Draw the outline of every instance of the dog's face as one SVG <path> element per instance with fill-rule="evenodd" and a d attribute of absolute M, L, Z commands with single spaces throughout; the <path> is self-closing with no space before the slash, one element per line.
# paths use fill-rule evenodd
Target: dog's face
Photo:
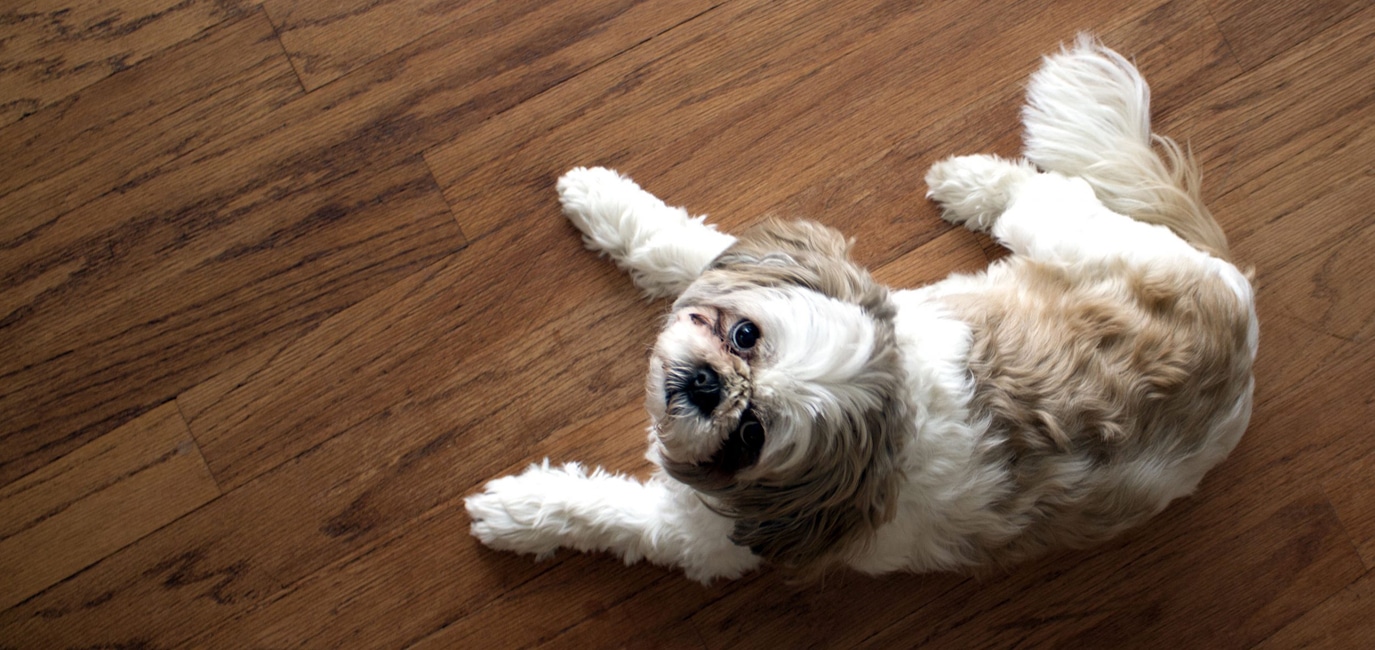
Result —
<path fill-rule="evenodd" d="M 907 425 L 905 388 L 893 335 L 891 306 L 885 290 L 845 257 L 846 245 L 838 233 L 815 224 L 769 221 L 745 234 L 679 297 L 653 351 L 647 383 L 647 405 L 654 421 L 653 442 L 663 466 L 672 476 L 715 498 L 720 509 L 738 519 L 733 539 L 782 564 L 807 568 L 841 553 L 846 545 L 890 518 L 897 447 Z"/>

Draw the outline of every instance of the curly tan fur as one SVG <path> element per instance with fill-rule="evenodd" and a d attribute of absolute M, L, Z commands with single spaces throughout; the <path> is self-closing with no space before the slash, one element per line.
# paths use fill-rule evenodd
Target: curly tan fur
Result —
<path fill-rule="evenodd" d="M 988 460 L 1011 467 L 1012 488 L 997 508 L 1026 525 L 1014 540 L 984 540 L 990 560 L 1007 565 L 1058 547 L 1084 547 L 1109 538 L 1157 513 L 1164 503 L 1151 486 L 1108 479 L 1125 464 L 1189 457 L 1200 452 L 1206 433 L 1247 388 L 1253 359 L 1246 343 L 1249 313 L 1224 281 L 1164 267 L 1122 268 L 1092 279 L 1025 258 L 1013 258 L 1005 269 L 1020 280 L 997 294 L 973 300 L 951 299 L 959 315 L 973 325 L 974 339 L 968 364 L 976 387 L 971 405 L 977 415 L 990 419 L 990 434 L 1004 438 Z"/>

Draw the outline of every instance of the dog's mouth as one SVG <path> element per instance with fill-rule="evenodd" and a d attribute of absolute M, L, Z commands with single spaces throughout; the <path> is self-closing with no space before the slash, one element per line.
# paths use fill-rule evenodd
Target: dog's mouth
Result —
<path fill-rule="evenodd" d="M 766 438 L 764 426 L 752 408 L 747 407 L 743 412 L 736 427 L 715 454 L 706 463 L 721 473 L 732 475 L 757 463 L 761 455 Z"/>
<path fill-rule="evenodd" d="M 683 462 L 665 458 L 663 466 L 674 478 L 698 489 L 708 491 L 726 489 L 735 483 L 737 474 L 754 466 L 759 462 L 767 438 L 764 425 L 753 409 L 748 406 L 742 413 L 735 427 L 709 458 L 695 462 Z"/>

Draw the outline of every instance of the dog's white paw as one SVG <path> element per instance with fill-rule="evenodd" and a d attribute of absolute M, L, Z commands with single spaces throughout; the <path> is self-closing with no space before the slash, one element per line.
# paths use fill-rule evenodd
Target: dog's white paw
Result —
<path fill-rule="evenodd" d="M 471 519 L 470 533 L 485 545 L 493 549 L 533 554 L 542 557 L 552 554 L 559 546 L 558 536 L 547 529 L 546 496 L 539 493 L 538 486 L 526 475 L 499 478 L 488 483 L 483 492 L 465 497 L 465 507 Z"/>
<path fill-rule="evenodd" d="M 631 180 L 610 169 L 598 167 L 590 168 L 577 167 L 564 174 L 556 184 L 564 214 L 584 235 L 584 239 L 589 248 L 619 257 L 624 255 L 633 235 L 636 208 L 647 201 L 658 203 L 657 199 L 649 195 Z"/>
<path fill-rule="evenodd" d="M 992 155 L 974 155 L 948 158 L 933 165 L 925 177 L 929 189 L 927 196 L 941 204 L 943 218 L 957 224 L 963 224 L 971 230 L 987 231 L 1006 208 L 1020 185 L 1037 175 L 1035 167 L 1024 160 L 1009 161 Z"/>

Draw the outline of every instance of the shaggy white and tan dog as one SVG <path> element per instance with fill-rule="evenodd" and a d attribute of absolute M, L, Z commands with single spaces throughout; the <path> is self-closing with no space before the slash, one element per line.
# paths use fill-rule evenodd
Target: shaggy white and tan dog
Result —
<path fill-rule="evenodd" d="M 1031 79 L 1025 111 L 1025 160 L 957 156 L 934 165 L 925 180 L 948 220 L 990 233 L 1014 254 L 977 275 L 959 276 L 916 290 L 890 291 L 849 260 L 843 236 L 817 223 L 768 221 L 735 238 L 664 203 L 610 169 L 573 169 L 557 183 L 563 209 L 592 249 L 610 255 L 649 295 L 677 297 L 649 362 L 650 459 L 659 468 L 648 482 L 549 462 L 492 482 L 466 500 L 473 534 L 489 547 L 545 555 L 562 546 L 677 566 L 698 581 L 738 576 L 766 562 L 809 574 L 842 564 L 867 573 L 942 570 L 1012 563 L 1056 547 L 1081 547 L 1104 540 L 1151 517 L 1194 487 L 1236 445 L 1249 421 L 1258 330 L 1248 278 L 1229 262 L 1226 238 L 1200 200 L 1197 167 L 1171 140 L 1150 134 L 1148 86 L 1129 62 L 1086 36 L 1047 60 Z"/>

